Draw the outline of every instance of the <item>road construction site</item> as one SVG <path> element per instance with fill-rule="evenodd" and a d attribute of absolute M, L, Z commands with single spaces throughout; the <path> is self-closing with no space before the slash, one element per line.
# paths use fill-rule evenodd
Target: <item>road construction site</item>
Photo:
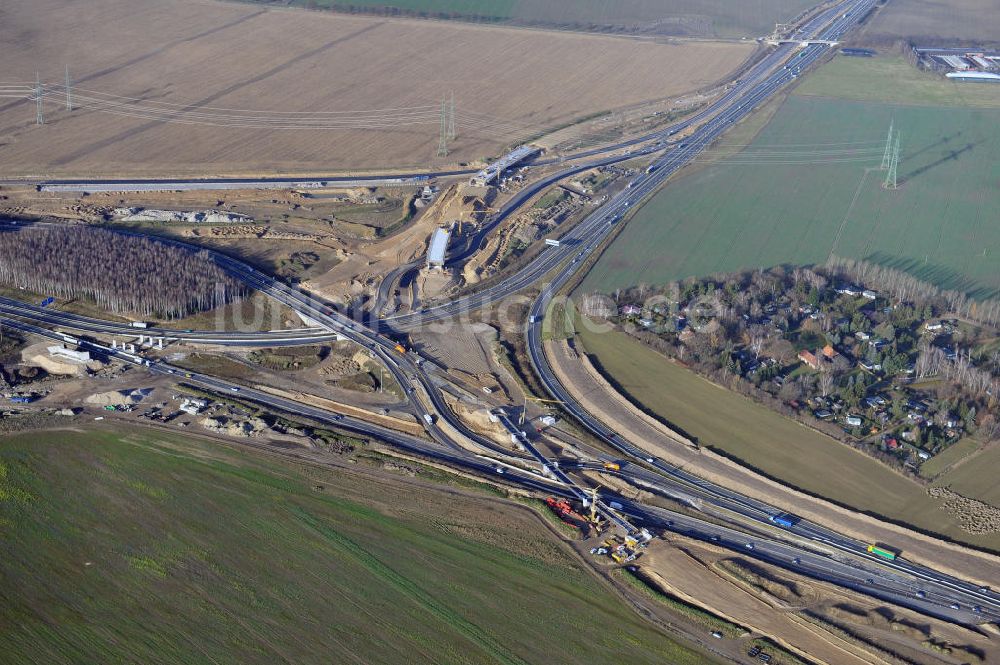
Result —
<path fill-rule="evenodd" d="M 566 284 L 622 217 L 716 138 L 791 80 L 788 61 L 807 68 L 871 8 L 871 0 L 850 0 L 820 13 L 798 28 L 799 34 L 823 39 L 804 47 L 788 44 L 776 48 L 728 92 L 700 114 L 650 136 L 642 149 L 654 155 L 648 167 L 541 251 L 527 266 L 509 277 L 488 281 L 475 293 L 379 319 L 377 315 L 358 321 L 345 316 L 346 304 L 304 291 L 225 254 L 211 253 L 212 261 L 251 287 L 298 313 L 311 329 L 237 336 L 151 327 L 144 335 L 178 340 L 270 346 L 300 342 L 290 334 L 316 341 L 336 336 L 355 343 L 390 374 L 403 393 L 403 407 L 425 431 L 418 437 L 350 415 L 340 414 L 253 386 L 174 366 L 156 350 L 123 350 L 107 341 L 136 332 L 123 324 L 90 320 L 29 306 L 0 302 L 4 326 L 87 349 L 95 354 L 216 393 L 383 441 L 401 450 L 548 495 L 559 517 L 617 531 L 636 545 L 613 551 L 629 566 L 641 562 L 642 542 L 649 543 L 655 534 L 677 534 L 895 606 L 958 625 L 989 626 L 1000 616 L 1000 597 L 985 586 L 990 576 L 963 579 L 923 564 L 920 550 L 880 549 L 797 514 L 795 505 L 775 506 L 699 477 L 601 422 L 558 380 L 542 350 L 540 326 L 553 296 Z M 510 436 L 507 446 L 475 433 L 447 404 L 447 395 L 468 399 L 470 391 L 457 385 L 434 359 L 405 344 L 405 331 L 471 311 L 532 285 L 555 270 L 554 281 L 530 304 L 526 334 L 531 363 L 548 395 L 578 427 L 570 442 L 551 442 L 544 433 L 522 428 L 527 405 L 502 405 L 490 410 Z M 670 502 L 666 507 L 601 488 L 591 492 L 593 472 L 614 477 Z M 474 254 L 484 236 L 476 234 L 446 258 L 453 263 Z M 88 338 L 48 330 L 25 319 L 71 331 L 87 330 Z M 981 572 L 998 565 L 992 556 L 981 555 Z M 521 205 L 516 194 L 507 204 L 508 216 Z M 631 154 L 616 154 L 615 162 L 634 158 Z M 574 446 L 579 452 L 568 458 L 564 452 Z"/>

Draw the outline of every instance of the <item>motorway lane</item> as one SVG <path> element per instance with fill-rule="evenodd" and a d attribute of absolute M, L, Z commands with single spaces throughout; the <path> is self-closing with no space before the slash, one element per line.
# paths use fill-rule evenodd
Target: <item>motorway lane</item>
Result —
<path fill-rule="evenodd" d="M 727 548 L 739 554 L 773 564 L 799 574 L 846 588 L 893 603 L 913 608 L 924 614 L 957 623 L 968 624 L 984 620 L 967 606 L 957 610 L 950 608 L 951 600 L 947 595 L 931 591 L 922 600 L 913 595 L 915 589 L 907 580 L 888 578 L 876 570 L 855 565 L 761 534 L 749 535 L 741 531 L 656 507 L 647 506 L 618 498 L 624 505 L 624 513 L 665 530 L 712 543 L 717 546 Z"/>
<path fill-rule="evenodd" d="M 21 317 L 50 325 L 86 333 L 123 336 L 131 339 L 140 335 L 147 337 L 163 337 L 165 342 L 177 341 L 236 346 L 271 346 L 311 344 L 334 341 L 338 336 L 324 329 L 314 328 L 252 332 L 230 331 L 190 331 L 155 327 L 139 328 L 126 324 L 91 318 L 57 310 L 44 308 L 0 297 L 0 313 L 13 317 Z"/>
<path fill-rule="evenodd" d="M 949 606 L 955 599 L 950 588 L 916 579 L 908 572 L 884 566 L 882 560 L 856 552 L 844 553 L 826 539 L 809 537 L 809 523 L 802 522 L 804 529 L 796 527 L 788 528 L 778 526 L 765 519 L 756 526 L 753 534 L 699 520 L 704 526 L 693 531 L 673 514 L 667 521 L 651 519 L 647 513 L 646 518 L 662 528 L 716 543 L 761 559 L 772 548 L 784 554 L 770 562 L 835 584 L 845 580 L 829 577 L 826 573 L 834 568 L 851 573 L 846 586 L 863 592 L 876 591 L 879 597 L 919 609 L 934 616 L 964 622 L 974 622 L 1000 618 L 1000 611 L 985 607 L 983 613 L 973 612 L 974 601 L 964 605 L 957 611 Z M 623 460 L 615 460 L 622 466 L 620 471 L 609 471 L 599 463 L 580 463 L 575 460 L 564 460 L 564 465 L 619 476 L 632 484 L 688 504 L 696 510 L 704 510 L 705 497 L 692 492 L 690 487 L 671 478 Z M 631 503 L 632 512 L 646 508 L 655 513 L 656 509 Z M 731 521 L 724 512 L 709 511 L 719 519 Z M 751 552 L 746 549 L 746 542 L 753 542 L 756 548 Z M 729 533 L 729 538 L 717 539 L 723 530 Z M 768 547 L 761 547 L 761 543 L 769 543 Z M 805 548 L 799 543 L 811 543 Z"/>

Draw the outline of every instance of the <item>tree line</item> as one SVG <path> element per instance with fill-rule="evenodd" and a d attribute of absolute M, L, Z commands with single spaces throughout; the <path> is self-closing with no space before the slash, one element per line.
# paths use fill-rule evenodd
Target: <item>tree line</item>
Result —
<path fill-rule="evenodd" d="M 41 294 L 63 298 L 85 298 L 114 313 L 171 319 L 214 308 L 243 298 L 248 291 L 242 283 L 228 275 L 212 261 L 207 252 L 190 251 L 150 238 L 120 234 L 103 229 L 64 226 L 60 227 L 30 227 L 0 232 L 0 282 Z"/>
<path fill-rule="evenodd" d="M 1000 300 L 994 299 L 977 300 L 959 291 L 945 290 L 921 280 L 906 272 L 882 265 L 859 260 L 833 257 L 827 263 L 828 268 L 838 271 L 853 279 L 886 292 L 899 301 L 908 301 L 921 305 L 928 304 L 943 312 L 951 312 L 960 317 L 972 322 L 995 327 L 1000 326 Z"/>

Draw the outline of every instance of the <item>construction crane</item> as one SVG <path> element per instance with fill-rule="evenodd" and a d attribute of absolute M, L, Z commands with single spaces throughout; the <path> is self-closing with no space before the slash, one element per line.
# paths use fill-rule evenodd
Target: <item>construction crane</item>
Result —
<path fill-rule="evenodd" d="M 592 487 L 587 491 L 590 497 L 589 514 L 589 519 L 592 524 L 596 525 L 598 521 L 597 503 L 598 499 L 598 491 L 597 487 Z"/>
<path fill-rule="evenodd" d="M 492 213 L 497 213 L 501 212 L 498 208 L 487 207 L 482 209 L 466 210 L 459 211 L 457 214 L 459 218 L 465 215 L 484 215 Z M 462 234 L 463 222 L 460 218 L 457 222 L 458 230 L 457 236 Z M 476 225 L 478 223 L 470 219 L 470 224 Z"/>

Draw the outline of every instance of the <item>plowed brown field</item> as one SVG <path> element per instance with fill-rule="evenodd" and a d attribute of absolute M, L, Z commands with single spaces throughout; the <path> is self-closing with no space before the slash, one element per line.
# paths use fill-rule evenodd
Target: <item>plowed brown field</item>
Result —
<path fill-rule="evenodd" d="M 0 44 L 4 45 L 0 84 L 22 83 L 30 93 L 37 70 L 46 84 L 44 126 L 36 127 L 33 101 L 0 98 L 0 175 L 35 174 L 259 174 L 453 164 L 496 154 L 508 145 L 594 113 L 678 95 L 726 77 L 752 53 L 750 44 L 701 42 L 659 43 L 634 39 L 428 21 L 356 17 L 201 0 L 89 0 L 84 9 L 70 0 L 11 0 L 0 5 Z M 441 98 L 454 90 L 458 136 L 447 158 L 436 158 Z M 74 81 L 75 111 L 66 112 L 62 80 L 67 63 Z M 278 128 L 273 125 L 300 125 L 304 123 L 353 125 L 347 129 Z"/>

